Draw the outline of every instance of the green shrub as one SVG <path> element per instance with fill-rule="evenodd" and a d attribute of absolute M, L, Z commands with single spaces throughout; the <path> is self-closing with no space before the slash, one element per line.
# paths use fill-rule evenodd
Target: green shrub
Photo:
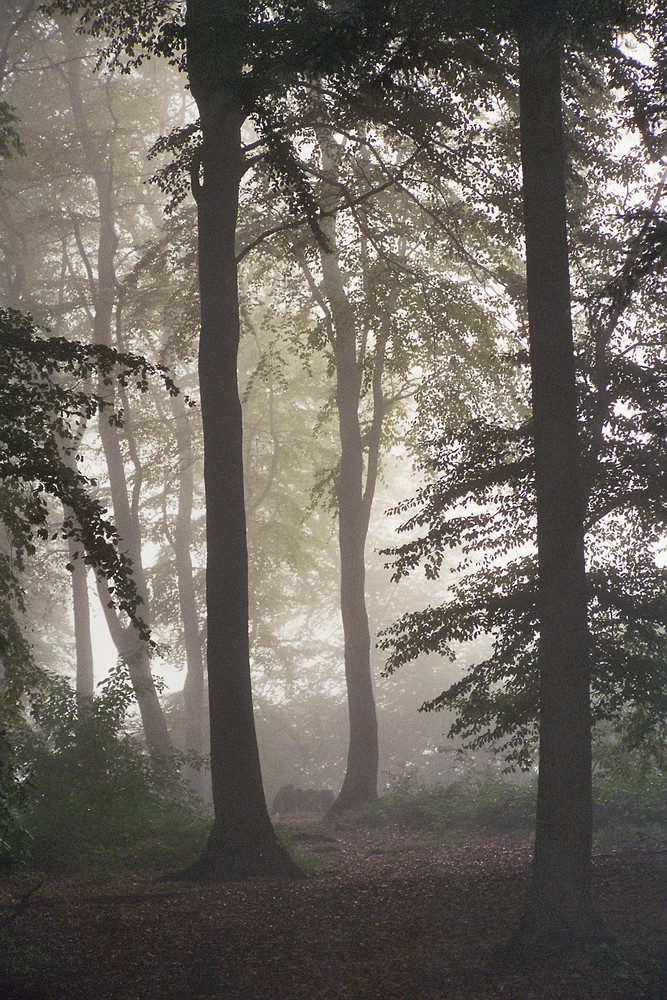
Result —
<path fill-rule="evenodd" d="M 432 829 L 439 824 L 443 811 L 443 796 L 447 796 L 448 788 L 438 785 L 429 785 L 419 780 L 415 769 L 411 769 L 398 776 L 390 775 L 387 792 L 360 814 L 359 821 L 364 826 L 380 826 L 395 824 L 413 829 Z"/>
<path fill-rule="evenodd" d="M 159 867 L 187 863 L 199 849 L 211 823 L 181 777 L 177 757 L 151 757 L 144 744 L 124 727 L 133 695 L 125 672 L 120 667 L 102 684 L 100 693 L 82 711 L 69 684 L 60 678 L 53 681 L 51 694 L 35 726 L 28 728 L 18 752 L 24 799 L 14 813 L 14 826 L 7 839 L 13 864 L 26 863 L 42 868 L 117 869 L 124 867 Z"/>
<path fill-rule="evenodd" d="M 667 743 L 664 731 L 653 730 L 647 734 L 643 734 L 640 742 L 635 742 L 636 731 L 642 720 L 640 711 L 635 711 L 620 731 L 601 726 L 596 736 L 594 750 L 595 767 L 593 777 L 594 799 L 595 803 L 594 820 L 597 827 L 631 825 L 637 827 L 660 826 L 667 827 Z"/>

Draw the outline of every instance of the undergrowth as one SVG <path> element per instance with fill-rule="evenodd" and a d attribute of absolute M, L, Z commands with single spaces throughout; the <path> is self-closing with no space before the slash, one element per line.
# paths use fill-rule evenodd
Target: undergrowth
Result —
<path fill-rule="evenodd" d="M 445 835 L 457 830 L 527 831 L 534 829 L 537 788 L 536 777 L 518 782 L 492 772 L 462 777 L 448 784 L 429 784 L 420 780 L 416 771 L 408 770 L 404 774 L 390 777 L 387 789 L 376 802 L 348 818 L 350 823 L 368 828 L 393 825 Z M 614 768 L 601 768 L 593 777 L 594 801 L 594 829 L 599 836 L 622 833 L 667 840 L 667 773 L 656 765 L 643 771 L 637 759 L 631 757 Z"/>
<path fill-rule="evenodd" d="M 184 757 L 175 753 L 165 757 L 149 753 L 144 743 L 127 726 L 127 715 L 133 696 L 126 673 L 120 667 L 103 683 L 98 694 L 82 709 L 67 681 L 54 679 L 48 701 L 37 718 L 26 724 L 18 735 L 13 763 L 14 807 L 7 812 L 0 838 L 0 864 L 7 873 L 29 868 L 52 872 L 101 873 L 141 868 L 156 869 L 187 864 L 199 853 L 210 826 L 210 819 L 182 776 Z"/>

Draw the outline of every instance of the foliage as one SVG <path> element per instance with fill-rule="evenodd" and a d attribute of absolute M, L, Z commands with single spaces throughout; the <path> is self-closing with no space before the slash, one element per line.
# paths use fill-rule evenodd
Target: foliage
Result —
<path fill-rule="evenodd" d="M 597 826 L 635 826 L 641 829 L 655 825 L 667 829 L 667 744 L 664 726 L 646 733 L 647 715 L 640 709 L 624 717 L 619 727 L 602 726 L 596 731 L 593 750 L 595 765 L 593 775 L 595 806 L 594 821 Z M 638 730 L 643 734 L 638 746 Z"/>
<path fill-rule="evenodd" d="M 535 801 L 535 787 L 533 783 L 517 783 L 502 779 L 498 774 L 471 772 L 448 784 L 428 784 L 419 780 L 416 771 L 408 771 L 391 778 L 387 792 L 358 816 L 357 822 L 373 827 L 395 824 L 401 827 L 444 833 L 453 829 L 491 829 L 498 830 L 531 829 L 534 823 Z"/>
<path fill-rule="evenodd" d="M 103 413 L 113 424 L 122 425 L 122 412 L 109 406 L 105 392 L 113 386 L 133 386 L 145 393 L 153 377 L 161 379 L 173 395 L 178 390 L 165 373 L 136 355 L 124 354 L 100 345 L 87 345 L 57 337 L 48 337 L 34 325 L 31 318 L 13 309 L 0 309 L 0 479 L 2 483 L 0 515 L 12 547 L 12 556 L 19 570 L 23 559 L 36 553 L 36 542 L 54 536 L 49 526 L 48 496 L 57 499 L 69 510 L 60 531 L 62 538 L 74 538 L 83 546 L 85 561 L 114 583 L 111 590 L 120 607 L 142 628 L 143 637 L 149 638 L 138 611 L 140 602 L 131 574 L 129 561 L 117 546 L 117 534 L 100 503 L 89 494 L 89 487 L 95 485 L 66 460 L 77 452 L 79 429 L 97 412 Z M 93 388 L 93 379 L 98 379 L 98 388 Z"/>
<path fill-rule="evenodd" d="M 12 156 L 11 155 L 23 152 L 23 147 L 19 133 L 16 127 L 19 120 L 12 107 L 5 101 L 0 101 L 0 159 Z"/>
<path fill-rule="evenodd" d="M 150 754 L 128 727 L 128 712 L 135 696 L 124 668 L 118 665 L 102 683 L 91 704 L 80 704 L 66 679 L 51 677 L 48 700 L 33 723 L 24 726 L 15 761 L 23 798 L 12 809 L 13 827 L 6 839 L 6 860 L 14 866 L 21 863 L 42 868 L 114 869 L 120 867 L 160 867 L 185 863 L 200 847 L 209 822 L 178 773 L 185 761 L 181 754 L 164 758 Z"/>
<path fill-rule="evenodd" d="M 79 447 L 80 430 L 97 411 L 113 422 L 122 426 L 123 412 L 110 405 L 107 396 L 113 386 L 133 387 L 144 393 L 153 379 L 161 380 L 171 393 L 178 391 L 166 373 L 137 356 L 48 335 L 34 325 L 31 317 L 16 310 L 0 308 L 0 519 L 5 533 L 0 555 L 0 656 L 1 660 L 0 709 L 5 731 L 0 735 L 1 770 L 0 793 L 0 822 L 5 826 L 20 794 L 12 745 L 20 728 L 25 697 L 39 716 L 49 689 L 46 674 L 37 664 L 24 634 L 25 601 L 20 577 L 28 558 L 34 556 L 40 543 L 59 538 L 75 538 L 81 545 L 85 562 L 111 582 L 110 591 L 119 607 L 139 626 L 142 636 L 150 641 L 150 633 L 141 618 L 140 601 L 131 573 L 131 563 L 119 548 L 117 533 L 100 502 L 90 494 L 94 483 L 80 472 L 72 459 Z M 53 525 L 52 498 L 63 503 L 66 513 L 60 528 Z"/>
<path fill-rule="evenodd" d="M 82 24 L 91 35 L 104 38 L 108 47 L 105 51 L 106 57 L 112 67 L 118 67 L 124 71 L 140 65 L 149 54 L 161 55 L 178 63 L 182 56 L 184 45 L 183 2 L 165 3 L 161 0 L 86 0 L 58 0 L 45 6 L 45 12 L 52 14 L 64 13 L 79 16 Z"/>
<path fill-rule="evenodd" d="M 252 163 L 264 159 L 275 187 L 292 213 L 306 220 L 320 246 L 327 245 L 320 227 L 320 206 L 309 174 L 299 157 L 299 130 L 335 126 L 344 134 L 362 119 L 408 139 L 428 157 L 442 178 L 462 179 L 469 192 L 495 202 L 498 179 L 486 165 L 483 113 L 496 113 L 495 96 L 507 97 L 517 82 L 513 36 L 524 15 L 524 0 L 492 0 L 472 5 L 467 2 L 380 4 L 370 0 L 315 4 L 308 2 L 211 4 L 202 17 L 194 6 L 188 20 L 184 4 L 126 3 L 121 0 L 58 0 L 51 6 L 80 16 L 83 30 L 105 37 L 103 53 L 108 64 L 128 70 L 151 55 L 165 56 L 183 68 L 186 36 L 198 53 L 202 48 L 200 31 L 207 42 L 208 77 L 223 85 L 253 122 Z M 640 132 L 657 157 L 664 129 L 665 67 L 661 3 L 619 0 L 562 0 L 558 4 L 560 23 L 580 78 L 588 87 L 597 74 L 580 50 L 592 47 L 609 70 L 612 85 L 623 90 L 627 118 Z M 176 205 L 188 191 L 187 174 L 198 165 L 200 131 L 197 123 L 179 126 L 154 149 L 174 153 L 174 161 L 156 176 Z M 650 66 L 626 52 L 617 29 L 633 30 L 638 40 L 653 47 L 656 57 Z M 446 141 L 452 136 L 469 134 L 471 125 L 481 143 Z"/>
<path fill-rule="evenodd" d="M 629 704 L 645 712 L 644 734 L 663 720 L 667 706 L 662 676 L 666 648 L 667 569 L 655 558 L 667 520 L 665 481 L 667 474 L 667 357 L 664 346 L 665 226 L 661 184 L 650 208 L 599 218 L 600 208 L 589 204 L 575 231 L 576 274 L 583 287 L 575 288 L 579 393 L 587 508 L 585 518 L 591 642 L 593 720 L 619 719 Z M 509 414 L 489 412 L 456 429 L 442 426 L 435 387 L 426 432 L 426 465 L 433 478 L 416 496 L 396 509 L 408 517 L 401 528 L 416 536 L 391 550 L 396 580 L 420 565 L 430 579 L 438 578 L 448 552 L 455 548 L 461 555 L 444 604 L 404 616 L 384 633 L 380 645 L 389 652 L 387 673 L 426 651 L 454 657 L 459 646 L 488 635 L 493 648 L 461 678 L 423 708 L 452 708 L 458 713 L 449 735 L 462 735 L 471 747 L 496 744 L 511 761 L 529 768 L 535 743 L 538 696 L 537 653 L 538 622 L 532 436 L 527 406 Z M 526 357 L 521 349 L 510 362 L 521 367 Z"/>
<path fill-rule="evenodd" d="M 100 60 L 127 73 L 151 56 L 165 57 L 184 71 L 186 37 L 197 59 L 204 59 L 206 87 L 220 87 L 253 123 L 254 137 L 248 148 L 248 167 L 262 161 L 284 210 L 309 227 L 319 247 L 328 246 L 320 223 L 322 210 L 311 174 L 299 156 L 304 133 L 354 130 L 360 120 L 371 121 L 391 135 L 402 134 L 417 146 L 446 179 L 465 173 L 468 190 L 477 192 L 490 181 L 485 171 L 480 175 L 483 158 L 473 154 L 467 142 L 444 143 L 440 134 L 443 124 L 449 136 L 466 135 L 481 108 L 492 108 L 485 93 L 489 72 L 498 88 L 505 91 L 504 70 L 494 66 L 493 59 L 502 59 L 505 45 L 459 3 L 451 10 L 436 4 L 426 15 L 422 5 L 381 5 L 365 0 L 319 4 L 296 2 L 193 5 L 186 17 L 186 4 L 113 0 L 55 0 L 45 9 L 78 16 L 80 30 L 101 39 Z M 169 136 L 157 140 L 152 153 L 170 153 L 174 159 L 155 176 L 169 196 L 172 211 L 189 191 L 190 173 L 197 184 L 201 135 L 198 123 L 178 124 Z M 457 42 L 462 32 L 474 36 L 474 44 Z"/>

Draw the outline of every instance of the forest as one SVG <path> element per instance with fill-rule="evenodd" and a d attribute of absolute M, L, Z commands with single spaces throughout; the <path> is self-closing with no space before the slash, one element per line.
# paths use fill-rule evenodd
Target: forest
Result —
<path fill-rule="evenodd" d="M 0 995 L 8 1000 L 543 1000 L 660 1000 L 665 984 L 667 521 L 667 6 L 660 0 L 0 0 Z"/>

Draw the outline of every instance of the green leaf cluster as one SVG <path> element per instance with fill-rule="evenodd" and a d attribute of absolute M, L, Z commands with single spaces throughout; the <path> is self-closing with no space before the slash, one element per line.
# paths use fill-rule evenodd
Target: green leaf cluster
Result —
<path fill-rule="evenodd" d="M 13 109 L 9 103 L 5 101 L 0 101 L 0 159 L 8 157 L 14 154 L 19 154 L 23 152 L 23 147 L 20 136 L 16 126 L 19 120 Z"/>
<path fill-rule="evenodd" d="M 172 393 L 178 391 L 167 375 L 138 356 L 118 352 L 100 345 L 89 345 L 48 336 L 36 328 L 30 317 L 11 309 L 0 309 L 0 517 L 7 532 L 12 552 L 0 554 L 20 569 L 24 558 L 35 554 L 37 542 L 55 537 L 74 538 L 82 545 L 85 561 L 113 582 L 112 592 L 120 607 L 141 626 L 139 597 L 131 577 L 129 561 L 119 548 L 117 534 L 100 503 L 90 494 L 91 481 L 67 458 L 77 453 L 80 430 L 95 413 L 101 412 L 112 422 L 122 426 L 123 413 L 110 405 L 107 396 L 112 386 L 132 386 L 144 393 L 153 379 L 161 379 Z M 49 497 L 59 500 L 68 511 L 58 532 L 50 528 Z"/>

